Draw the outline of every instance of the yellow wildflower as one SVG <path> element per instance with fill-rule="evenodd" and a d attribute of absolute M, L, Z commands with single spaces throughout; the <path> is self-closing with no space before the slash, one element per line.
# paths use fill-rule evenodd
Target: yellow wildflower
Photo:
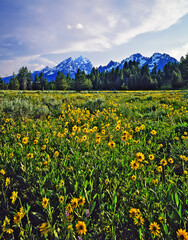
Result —
<path fill-rule="evenodd" d="M 49 198 L 48 200 L 45 196 L 42 200 L 42 204 L 43 208 L 47 208 L 47 207 L 49 200 Z"/>
<path fill-rule="evenodd" d="M 12 199 L 12 204 L 14 204 L 17 198 L 18 192 L 17 191 L 13 191 L 12 194 L 13 195 L 9 198 Z"/>
<path fill-rule="evenodd" d="M 10 177 L 7 177 L 5 181 L 5 187 L 9 187 L 7 186 L 10 185 Z"/>
<path fill-rule="evenodd" d="M 3 168 L 2 170 L 1 168 L 0 173 L 3 175 L 7 174 L 6 173 Z"/>
<path fill-rule="evenodd" d="M 40 231 L 42 236 L 44 235 L 44 236 L 48 234 L 49 230 L 49 227 L 47 222 L 43 222 L 40 227 Z"/>
<path fill-rule="evenodd" d="M 160 232 L 159 233 L 160 228 L 158 224 L 155 222 L 151 222 L 153 223 L 150 223 L 149 229 L 154 236 L 158 236 Z"/>

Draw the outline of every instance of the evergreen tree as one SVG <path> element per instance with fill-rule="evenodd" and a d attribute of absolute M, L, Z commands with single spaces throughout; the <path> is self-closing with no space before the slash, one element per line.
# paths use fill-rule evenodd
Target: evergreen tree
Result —
<path fill-rule="evenodd" d="M 131 73 L 128 80 L 128 89 L 133 90 L 137 90 L 138 88 L 138 84 L 137 79 L 135 75 Z"/>
<path fill-rule="evenodd" d="M 171 80 L 172 74 L 172 70 L 171 63 L 170 62 L 166 64 L 163 68 L 163 73 L 162 78 L 163 76 L 163 81 L 169 82 Z"/>
<path fill-rule="evenodd" d="M 30 84 L 32 81 L 32 76 L 30 72 L 28 71 L 27 67 L 21 67 L 18 72 L 18 73 L 17 77 L 20 85 L 20 90 L 27 90 L 28 85 L 30 88 Z"/>
<path fill-rule="evenodd" d="M 146 90 L 152 89 L 156 89 L 157 87 L 157 80 L 152 78 L 150 73 L 149 72 L 149 68 L 148 64 L 147 64 L 143 66 L 141 70 L 141 80 L 138 85 L 139 85 L 139 89 Z"/>
<path fill-rule="evenodd" d="M 52 90 L 56 90 L 56 88 L 55 81 L 53 80 L 49 82 L 49 89 Z"/>
<path fill-rule="evenodd" d="M 67 89 L 71 90 L 72 88 L 72 80 L 68 72 L 66 78 L 67 85 Z"/>
<path fill-rule="evenodd" d="M 160 89 L 162 81 L 161 72 L 160 68 L 158 72 L 157 71 L 157 67 L 156 63 L 155 63 L 151 73 L 151 78 L 154 79 L 155 84 L 157 85 L 154 87 Z"/>
<path fill-rule="evenodd" d="M 93 67 L 89 76 L 88 76 L 92 83 L 93 87 L 94 90 L 101 89 L 101 79 L 100 75 L 101 75 L 98 69 L 97 69 Z"/>
<path fill-rule="evenodd" d="M 188 86 L 188 53 L 187 53 L 185 58 L 183 57 L 181 57 L 180 62 L 180 64 L 179 69 L 180 69 L 184 84 L 184 85 Z"/>
<path fill-rule="evenodd" d="M 74 89 L 79 92 L 79 91 L 83 90 L 82 85 L 83 84 L 82 73 L 80 70 L 81 69 L 78 69 L 76 74 L 75 75 L 74 85 Z"/>
<path fill-rule="evenodd" d="M 125 90 L 126 88 L 126 82 L 124 81 L 124 77 L 123 70 L 122 68 L 119 72 L 119 84 L 118 89 L 121 90 Z"/>
<path fill-rule="evenodd" d="M 127 61 L 124 63 L 123 69 L 128 69 L 129 67 Z"/>
<path fill-rule="evenodd" d="M 47 77 L 45 77 L 43 82 L 44 90 L 48 90 L 48 84 Z"/>
<path fill-rule="evenodd" d="M 27 90 L 32 90 L 32 86 L 33 80 L 32 73 L 29 71 L 27 75 Z"/>
<path fill-rule="evenodd" d="M 0 90 L 3 90 L 4 88 L 4 84 L 2 78 L 0 76 Z"/>
<path fill-rule="evenodd" d="M 171 85 L 173 89 L 177 89 L 182 87 L 183 86 L 183 82 L 180 70 L 179 69 L 176 71 L 174 70 L 172 74 L 172 76 Z"/>
<path fill-rule="evenodd" d="M 13 72 L 13 75 L 10 80 L 8 86 L 9 89 L 12 90 L 19 90 L 19 86 L 20 88 L 19 83 L 19 82 L 15 74 Z"/>
<path fill-rule="evenodd" d="M 81 72 L 79 68 L 77 72 L 75 75 L 74 85 L 74 89 L 79 92 L 80 91 L 84 90 L 88 90 L 92 89 L 92 83 L 90 79 L 88 77 L 87 79 L 84 71 Z"/>
<path fill-rule="evenodd" d="M 44 88 L 44 77 L 43 72 L 40 72 L 39 77 L 40 86 L 40 90 L 42 90 L 43 92 Z"/>
<path fill-rule="evenodd" d="M 157 64 L 155 63 L 153 68 L 151 72 L 151 76 L 154 75 L 158 74 L 157 73 Z"/>
<path fill-rule="evenodd" d="M 63 73 L 61 75 L 61 73 L 59 70 L 58 72 L 55 80 L 56 90 L 66 90 L 68 86 L 67 82 L 66 81 L 65 77 Z"/>
<path fill-rule="evenodd" d="M 33 90 L 40 90 L 40 80 L 38 75 L 36 73 L 33 83 Z"/>

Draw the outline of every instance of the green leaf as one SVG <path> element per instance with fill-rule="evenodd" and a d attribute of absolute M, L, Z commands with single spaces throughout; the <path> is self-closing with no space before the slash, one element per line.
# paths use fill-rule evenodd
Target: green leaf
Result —
<path fill-rule="evenodd" d="M 96 193 L 93 198 L 93 201 L 97 196 L 98 194 Z"/>
<path fill-rule="evenodd" d="M 114 198 L 113 203 L 116 209 L 117 199 L 117 194 Z"/>
<path fill-rule="evenodd" d="M 139 238 L 142 239 L 142 232 L 140 227 L 139 230 Z"/>
<path fill-rule="evenodd" d="M 168 228 L 166 224 L 163 224 L 163 228 L 166 235 L 168 235 Z"/>
<path fill-rule="evenodd" d="M 105 195 L 105 194 L 104 192 L 101 196 L 101 199 L 103 199 Z"/>
<path fill-rule="evenodd" d="M 91 215 L 96 205 L 96 203 L 95 201 L 92 205 L 90 212 Z"/>
<path fill-rule="evenodd" d="M 179 199 L 178 194 L 179 193 L 175 192 L 175 201 L 178 208 L 179 205 Z"/>
<path fill-rule="evenodd" d="M 182 205 L 180 204 L 178 211 L 178 213 L 181 219 L 182 213 Z"/>

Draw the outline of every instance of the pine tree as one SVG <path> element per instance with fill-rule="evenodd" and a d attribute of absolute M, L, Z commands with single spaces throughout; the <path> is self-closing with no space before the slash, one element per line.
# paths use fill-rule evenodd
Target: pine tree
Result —
<path fill-rule="evenodd" d="M 30 82 L 31 77 L 30 73 L 28 71 L 27 67 L 21 67 L 18 72 L 18 73 L 17 77 L 20 85 L 20 90 L 27 90 L 27 86 L 28 78 Z"/>
<path fill-rule="evenodd" d="M 33 90 L 40 90 L 40 82 L 39 77 L 36 73 L 33 83 Z"/>
<path fill-rule="evenodd" d="M 15 74 L 13 72 L 13 75 L 10 80 L 8 86 L 9 89 L 12 90 L 19 90 L 19 86 L 20 88 L 19 83 L 19 82 Z"/>
<path fill-rule="evenodd" d="M 71 90 L 72 88 L 72 80 L 68 72 L 66 78 L 67 85 L 67 89 Z"/>
<path fill-rule="evenodd" d="M 53 80 L 49 82 L 49 90 L 56 90 L 56 88 L 55 81 Z"/>
<path fill-rule="evenodd" d="M 180 61 L 180 65 L 179 70 L 180 68 L 181 73 L 184 83 L 184 85 L 188 86 L 188 53 L 187 53 L 185 58 L 183 57 L 181 57 Z"/>
<path fill-rule="evenodd" d="M 149 68 L 148 64 L 147 64 L 143 66 L 141 70 L 141 81 L 139 83 L 139 89 L 146 90 L 152 89 L 156 89 L 157 87 L 157 80 L 152 78 L 150 73 L 149 72 Z"/>
<path fill-rule="evenodd" d="M 43 82 L 44 90 L 47 90 L 48 88 L 48 84 L 47 77 L 45 77 Z"/>
<path fill-rule="evenodd" d="M 83 84 L 82 73 L 80 70 L 81 69 L 78 69 L 76 74 L 75 74 L 74 89 L 79 92 L 82 90 L 83 90 L 82 85 Z"/>
<path fill-rule="evenodd" d="M 172 74 L 172 76 L 171 85 L 173 89 L 177 89 L 182 87 L 183 86 L 183 82 L 180 70 L 178 68 L 175 72 L 175 69 Z"/>
<path fill-rule="evenodd" d="M 0 76 L 0 90 L 3 90 L 4 88 L 4 84 L 2 78 Z"/>
<path fill-rule="evenodd" d="M 94 89 L 96 90 L 101 88 L 101 81 L 100 74 L 99 70 L 93 67 L 89 76 L 90 81 L 91 80 L 93 86 L 93 90 Z"/>
<path fill-rule="evenodd" d="M 43 92 L 44 88 L 44 77 L 43 72 L 40 72 L 39 77 L 40 86 L 40 90 L 42 90 Z"/>
<path fill-rule="evenodd" d="M 68 85 L 65 78 L 64 74 L 59 71 L 58 72 L 55 80 L 56 90 L 66 90 L 68 86 Z"/>
<path fill-rule="evenodd" d="M 79 68 L 77 72 L 75 75 L 74 85 L 74 89 L 79 92 L 83 90 L 88 90 L 92 89 L 92 83 L 90 79 L 88 77 L 87 79 L 84 71 L 81 72 Z"/>
<path fill-rule="evenodd" d="M 27 75 L 27 90 L 32 90 L 32 86 L 33 80 L 32 73 L 29 71 Z"/>

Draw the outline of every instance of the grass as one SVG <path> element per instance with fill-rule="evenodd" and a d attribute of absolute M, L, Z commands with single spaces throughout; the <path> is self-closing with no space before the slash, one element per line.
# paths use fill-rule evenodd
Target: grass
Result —
<path fill-rule="evenodd" d="M 70 92 L 33 92 L 5 91 L 0 93 L 0 189 L 0 239 L 113 239 L 187 239 L 188 217 L 188 107 L 188 91 L 169 91 L 84 92 L 80 93 Z"/>

